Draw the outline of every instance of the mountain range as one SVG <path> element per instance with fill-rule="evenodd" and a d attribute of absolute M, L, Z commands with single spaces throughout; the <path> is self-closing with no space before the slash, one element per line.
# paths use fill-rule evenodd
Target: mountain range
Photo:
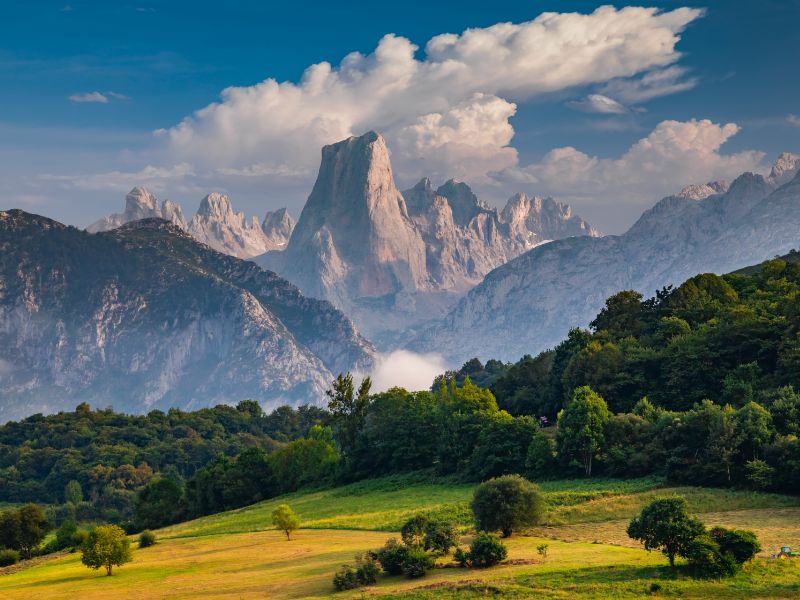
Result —
<path fill-rule="evenodd" d="M 688 186 L 678 194 L 664 198 L 646 212 L 622 235 L 599 237 L 573 237 L 538 246 L 492 271 L 455 306 L 444 319 L 424 324 L 408 346 L 419 351 L 435 348 L 455 363 L 475 356 L 511 360 L 555 346 L 572 327 L 586 327 L 602 306 L 605 299 L 620 290 L 635 290 L 648 297 L 664 286 L 675 285 L 701 272 L 726 273 L 783 254 L 800 245 L 800 156 L 784 152 L 766 176 L 746 172 L 730 183 L 720 182 Z"/>
<path fill-rule="evenodd" d="M 135 187 L 127 194 L 124 213 L 116 213 L 105 217 L 88 226 L 87 231 L 94 233 L 115 229 L 127 223 L 146 218 L 160 218 L 170 221 L 199 241 L 223 253 L 242 258 L 248 258 L 262 254 L 267 251 L 285 248 L 295 223 L 285 208 L 272 212 L 267 212 L 261 224 L 255 217 L 247 219 L 243 213 L 234 212 L 229 198 L 224 194 L 213 192 L 203 198 L 195 215 L 187 223 L 180 205 L 166 199 L 159 208 L 157 199 L 144 187 Z"/>
<path fill-rule="evenodd" d="M 410 327 L 442 314 L 490 271 L 540 243 L 570 236 L 599 236 L 598 232 L 566 206 L 552 200 L 516 194 L 501 212 L 480 201 L 466 184 L 452 180 L 435 189 L 427 178 L 402 193 L 395 185 L 387 143 L 378 133 L 371 132 L 323 147 L 318 177 L 285 250 L 268 252 L 254 261 L 291 279 L 306 294 L 328 300 L 349 315 L 364 333 L 384 346 L 391 345 L 391 336 L 402 337 Z"/>
<path fill-rule="evenodd" d="M 267 407 L 321 401 L 334 373 L 351 370 L 369 371 L 375 351 L 341 312 L 325 301 L 305 297 L 288 281 L 249 262 L 213 250 L 170 221 L 148 217 L 96 235 L 18 210 L 0 212 L 0 416 L 6 419 L 73 408 L 80 401 L 135 412 L 173 407 L 192 408 L 254 397 Z"/>

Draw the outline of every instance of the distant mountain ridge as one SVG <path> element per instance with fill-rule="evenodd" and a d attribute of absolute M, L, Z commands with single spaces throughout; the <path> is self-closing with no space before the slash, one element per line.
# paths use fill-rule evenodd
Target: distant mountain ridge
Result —
<path fill-rule="evenodd" d="M 521 193 L 511 198 L 501 212 L 482 203 L 465 183 L 450 180 L 435 190 L 427 178 L 402 193 L 397 189 L 385 140 L 374 131 L 323 147 L 319 175 L 284 252 L 269 252 L 254 260 L 290 279 L 309 295 L 327 299 L 347 313 L 370 338 L 381 339 L 393 333 L 398 335 L 419 322 L 444 313 L 464 292 L 481 281 L 486 273 L 540 243 L 572 235 L 598 236 L 598 232 L 572 212 L 570 208 L 551 199 L 531 198 Z"/>
<path fill-rule="evenodd" d="M 247 219 L 243 213 L 234 212 L 229 197 L 214 191 L 202 199 L 196 214 L 187 222 L 179 205 L 167 199 L 159 206 L 155 197 L 143 187 L 135 187 L 126 195 L 125 211 L 105 217 L 88 226 L 87 231 L 94 233 L 111 230 L 130 222 L 146 218 L 162 218 L 172 222 L 198 240 L 221 252 L 240 258 L 250 258 L 271 250 L 279 250 L 285 247 L 295 223 L 285 208 L 266 214 L 261 225 L 255 217 Z"/>
<path fill-rule="evenodd" d="M 250 398 L 261 401 L 267 408 L 284 404 L 319 403 L 334 373 L 351 370 L 370 371 L 375 351 L 346 317 L 327 302 L 306 297 L 284 279 L 251 263 L 218 252 L 200 243 L 173 223 L 149 217 L 103 233 L 91 234 L 20 210 L 0 212 L 0 418 L 6 419 L 72 408 L 81 400 L 136 413 L 171 406 L 190 408 Z"/>
<path fill-rule="evenodd" d="M 681 193 L 664 198 L 647 212 L 623 235 L 600 237 L 573 237 L 538 246 L 489 273 L 482 282 L 470 291 L 444 318 L 424 324 L 408 346 L 418 350 L 436 348 L 456 363 L 474 356 L 510 360 L 546 349 L 562 340 L 571 326 L 586 326 L 603 305 L 604 299 L 621 290 L 632 289 L 651 297 L 662 286 L 678 284 L 694 274 L 705 272 L 725 273 L 785 253 L 800 244 L 800 156 L 784 152 L 767 177 L 745 172 L 731 183 L 717 182 L 684 188 Z"/>

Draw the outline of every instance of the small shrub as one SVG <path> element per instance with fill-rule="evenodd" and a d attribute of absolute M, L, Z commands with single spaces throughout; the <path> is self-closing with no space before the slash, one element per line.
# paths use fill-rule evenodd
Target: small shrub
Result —
<path fill-rule="evenodd" d="M 402 572 L 409 578 L 418 578 L 424 576 L 425 572 L 433 568 L 434 564 L 434 560 L 424 549 L 416 547 L 410 547 L 402 563 Z"/>
<path fill-rule="evenodd" d="M 709 535 L 704 534 L 697 537 L 688 544 L 686 555 L 691 572 L 695 577 L 717 579 L 733 575 L 738 570 L 738 565 L 731 554 L 722 552 L 718 543 Z"/>
<path fill-rule="evenodd" d="M 0 549 L 0 567 L 10 566 L 15 564 L 20 560 L 20 555 L 18 551 L 10 549 Z"/>
<path fill-rule="evenodd" d="M 403 563 L 409 551 L 409 547 L 405 546 L 398 542 L 395 538 L 390 538 L 383 547 L 376 552 L 376 557 L 382 568 L 388 575 L 399 575 L 403 573 Z"/>
<path fill-rule="evenodd" d="M 537 546 L 537 553 L 542 557 L 542 561 L 545 562 L 548 554 L 548 551 L 549 545 L 545 543 L 544 543 Z"/>
<path fill-rule="evenodd" d="M 359 584 L 356 569 L 349 565 L 344 565 L 334 574 L 333 581 L 333 585 L 336 591 L 343 591 L 357 588 Z"/>
<path fill-rule="evenodd" d="M 658 582 L 652 582 L 649 587 L 649 592 L 651 595 L 659 593 L 662 589 L 662 585 Z"/>
<path fill-rule="evenodd" d="M 149 530 L 145 530 L 140 533 L 139 539 L 139 548 L 145 548 L 150 547 L 156 544 L 157 539 L 155 534 Z"/>
<path fill-rule="evenodd" d="M 380 569 L 375 559 L 371 554 L 370 554 L 365 557 L 357 557 L 357 561 L 358 565 L 356 571 L 356 576 L 360 585 L 372 585 L 377 582 L 377 578 L 380 572 Z"/>
<path fill-rule="evenodd" d="M 459 547 L 456 550 L 454 554 L 454 559 L 462 568 L 469 566 L 469 551 L 463 549 Z"/>
<path fill-rule="evenodd" d="M 469 556 L 469 563 L 472 567 L 481 568 L 489 567 L 497 564 L 507 557 L 507 549 L 496 534 L 481 532 L 475 536 L 470 547 Z"/>

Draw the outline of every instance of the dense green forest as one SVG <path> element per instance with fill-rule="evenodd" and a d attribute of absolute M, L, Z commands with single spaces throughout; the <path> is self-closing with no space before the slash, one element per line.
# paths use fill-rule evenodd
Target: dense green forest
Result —
<path fill-rule="evenodd" d="M 0 500 L 63 503 L 59 510 L 125 522 L 135 530 L 240 506 L 297 489 L 417 469 L 474 481 L 516 472 L 534 480 L 578 475 L 628 477 L 657 474 L 675 482 L 800 493 L 800 301 L 800 269 L 794 255 L 726 276 L 699 274 L 675 289 L 664 289 L 649 299 L 627 290 L 610 297 L 588 330 L 574 329 L 558 347 L 515 363 L 469 361 L 458 371 L 438 377 L 430 391 L 410 392 L 397 388 L 373 395 L 368 379 L 357 386 L 350 375 L 338 377 L 330 387 L 327 409 L 283 407 L 266 416 L 254 401 L 193 412 L 168 411 L 133 417 L 82 405 L 75 412 L 33 417 L 0 427 Z"/>

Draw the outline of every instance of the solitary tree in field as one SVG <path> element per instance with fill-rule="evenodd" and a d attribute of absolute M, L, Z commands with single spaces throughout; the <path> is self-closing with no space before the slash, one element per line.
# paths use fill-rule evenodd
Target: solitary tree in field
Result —
<path fill-rule="evenodd" d="M 535 525 L 540 522 L 544 513 L 544 500 L 536 485 L 517 475 L 509 475 L 488 480 L 477 487 L 471 505 L 478 530 L 491 532 L 500 530 L 503 538 L 510 536 L 514 530 Z"/>
<path fill-rule="evenodd" d="M 18 509 L 10 509 L 0 514 L 0 546 L 19 551 L 22 557 L 27 558 L 31 557 L 34 549 L 41 543 L 50 527 L 49 523 L 44 512 L 41 507 L 35 504 L 28 504 Z"/>
<path fill-rule="evenodd" d="M 287 541 L 291 539 L 290 536 L 291 532 L 299 528 L 300 522 L 299 518 L 287 504 L 280 504 L 272 513 L 272 523 L 277 529 L 283 531 L 287 537 Z"/>
<path fill-rule="evenodd" d="M 93 569 L 105 568 L 107 576 L 111 576 L 113 566 L 119 566 L 132 560 L 132 551 L 130 541 L 121 527 L 114 525 L 101 525 L 93 528 L 82 548 L 82 561 L 84 565 Z"/>
<path fill-rule="evenodd" d="M 603 398 L 586 385 L 575 389 L 570 402 L 558 415 L 557 440 L 558 452 L 561 457 L 579 461 L 582 466 L 587 477 L 591 475 L 593 460 L 595 456 L 601 449 L 605 439 L 604 434 L 605 427 L 611 416 L 606 403 Z"/>
<path fill-rule="evenodd" d="M 688 515 L 686 499 L 678 497 L 657 500 L 645 507 L 639 516 L 634 518 L 630 523 L 627 530 L 629 537 L 641 541 L 647 551 L 659 549 L 668 557 L 670 566 L 675 569 L 675 556 L 686 556 L 690 543 L 697 537 L 705 532 L 705 526 L 697 519 Z"/>

